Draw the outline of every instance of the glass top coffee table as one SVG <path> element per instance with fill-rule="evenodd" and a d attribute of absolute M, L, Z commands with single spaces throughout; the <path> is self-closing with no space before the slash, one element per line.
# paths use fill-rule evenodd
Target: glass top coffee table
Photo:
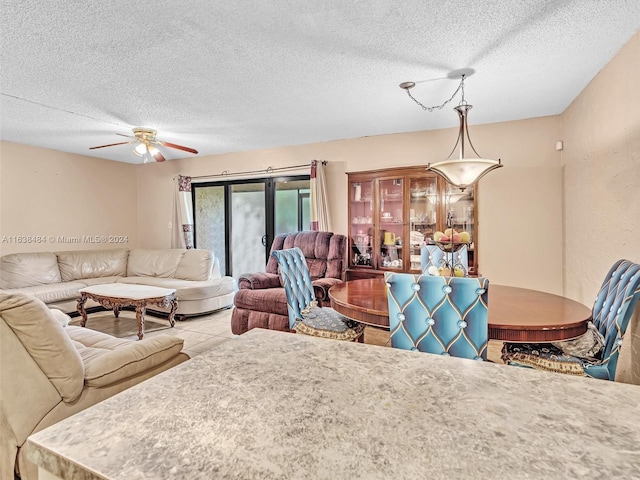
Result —
<path fill-rule="evenodd" d="M 152 286 L 129 284 L 114 283 L 90 286 L 79 290 L 80 294 L 77 304 L 77 309 L 82 317 L 81 326 L 85 328 L 87 321 L 87 314 L 85 308 L 85 304 L 88 299 L 93 300 L 108 309 L 112 309 L 115 317 L 118 318 L 121 307 L 134 306 L 136 313 L 136 319 L 138 323 L 138 338 L 142 340 L 144 333 L 144 317 L 147 305 L 153 305 L 163 308 L 170 308 L 168 319 L 172 328 L 175 324 L 175 313 L 178 306 L 175 289 L 164 288 Z"/>

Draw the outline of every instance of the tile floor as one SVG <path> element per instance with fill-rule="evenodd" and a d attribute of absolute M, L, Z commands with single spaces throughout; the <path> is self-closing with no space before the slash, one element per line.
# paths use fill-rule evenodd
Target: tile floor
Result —
<path fill-rule="evenodd" d="M 214 348 L 224 342 L 237 338 L 232 334 L 230 326 L 231 308 L 208 315 L 190 318 L 183 321 L 176 321 L 175 326 L 171 328 L 169 322 L 164 318 L 147 313 L 144 319 L 152 324 L 160 324 L 166 327 L 151 331 L 145 331 L 145 338 L 163 334 L 170 334 L 184 339 L 183 351 L 192 357 Z M 109 334 L 134 340 L 137 339 L 137 324 L 135 318 L 135 312 L 126 310 L 121 312 L 118 321 L 114 318 L 112 313 L 107 310 L 89 314 L 87 327 Z M 78 317 L 74 317 L 70 323 L 74 325 L 79 325 L 80 321 Z M 126 334 L 120 334 L 124 330 Z"/>
<path fill-rule="evenodd" d="M 226 309 L 207 315 L 189 318 L 182 321 L 176 321 L 174 328 L 170 327 L 168 320 L 150 314 L 146 315 L 145 320 L 167 327 L 145 332 L 145 337 L 163 334 L 171 334 L 184 339 L 184 345 L 183 349 L 191 358 L 212 349 L 227 341 L 233 341 L 237 336 L 232 334 L 230 324 L 232 309 Z M 89 315 L 88 327 L 114 335 L 137 340 L 137 328 L 134 311 L 122 311 L 119 320 L 115 319 L 110 311 L 101 311 Z M 375 345 L 389 347 L 389 332 L 379 328 L 367 327 L 365 331 L 365 343 Z M 489 341 L 488 359 L 496 363 L 503 363 L 500 358 L 501 342 Z M 79 324 L 79 317 L 72 318 L 72 324 Z M 126 327 L 127 334 L 121 336 L 122 326 Z"/>

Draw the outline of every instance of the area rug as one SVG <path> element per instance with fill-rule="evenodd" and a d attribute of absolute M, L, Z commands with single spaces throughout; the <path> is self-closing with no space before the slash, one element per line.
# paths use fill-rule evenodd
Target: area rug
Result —
<path fill-rule="evenodd" d="M 117 320 L 114 316 L 112 312 L 101 312 L 89 314 L 86 327 L 120 338 L 135 337 L 137 338 L 138 326 L 134 313 L 124 311 Z M 167 329 L 171 329 L 168 321 L 164 323 L 154 320 L 145 315 L 144 329 L 144 333 Z M 76 317 L 71 320 L 70 325 L 80 325 L 81 318 Z"/>

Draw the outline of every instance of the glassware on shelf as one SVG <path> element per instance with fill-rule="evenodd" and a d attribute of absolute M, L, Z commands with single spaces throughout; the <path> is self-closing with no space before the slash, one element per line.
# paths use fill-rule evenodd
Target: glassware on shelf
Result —
<path fill-rule="evenodd" d="M 356 253 L 354 256 L 354 265 L 363 266 L 371 266 L 371 254 L 369 253 Z"/>
<path fill-rule="evenodd" d="M 372 266 L 373 250 L 373 246 L 371 242 L 372 228 L 373 204 L 372 200 L 373 196 L 373 181 L 356 181 L 350 183 L 349 187 L 350 193 L 350 204 L 349 208 L 350 222 L 349 232 L 351 245 L 351 261 L 353 265 L 364 266 Z"/>

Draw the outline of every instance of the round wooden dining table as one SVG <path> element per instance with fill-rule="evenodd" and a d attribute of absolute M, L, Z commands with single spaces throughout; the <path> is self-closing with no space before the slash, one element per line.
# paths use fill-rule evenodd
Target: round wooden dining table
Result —
<path fill-rule="evenodd" d="M 549 342 L 569 339 L 581 335 L 586 331 L 591 312 L 589 308 L 580 303 L 561 296 L 539 291 L 516 287 L 490 284 L 488 302 L 488 339 L 517 342 Z M 332 287 L 329 291 L 331 306 L 342 315 L 362 323 L 379 327 L 389 327 L 387 292 L 383 276 L 374 278 L 351 280 Z"/>

